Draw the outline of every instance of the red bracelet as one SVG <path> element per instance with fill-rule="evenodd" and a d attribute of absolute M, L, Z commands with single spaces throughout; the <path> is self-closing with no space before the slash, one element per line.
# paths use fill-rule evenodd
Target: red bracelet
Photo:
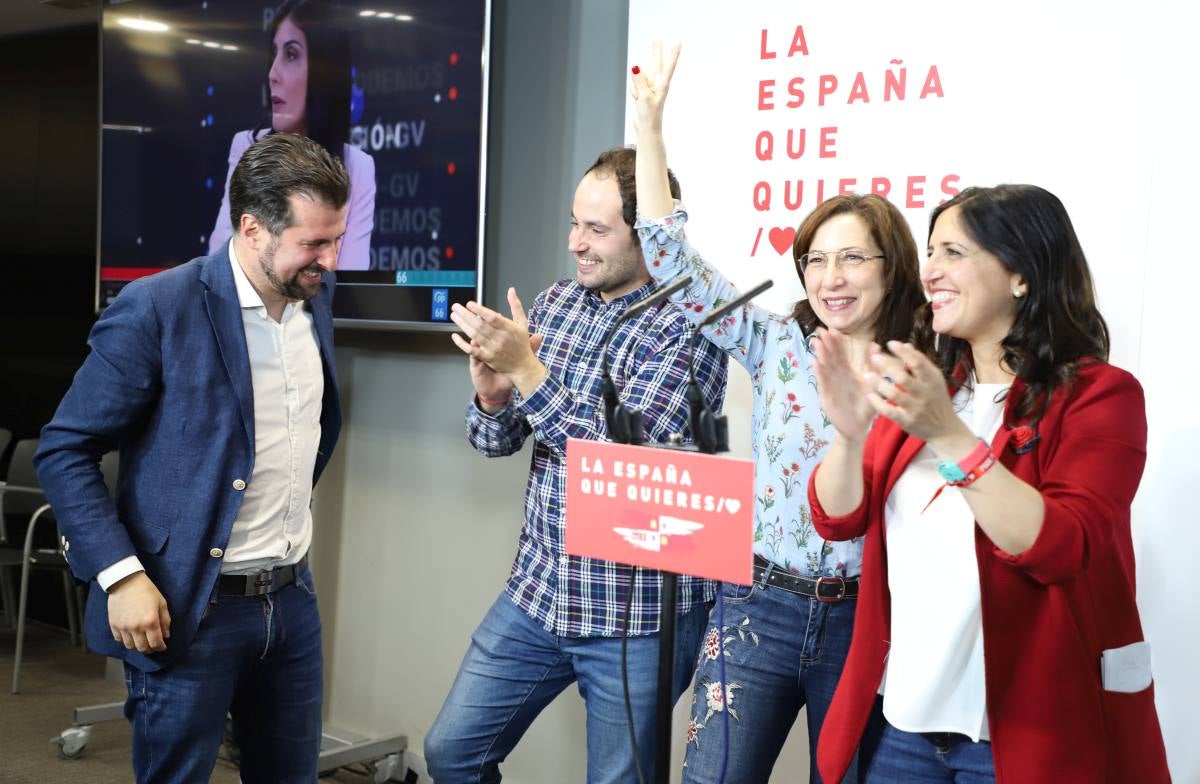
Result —
<path fill-rule="evenodd" d="M 958 482 L 951 483 L 952 485 L 960 488 L 969 486 L 975 482 L 985 474 L 997 461 L 995 455 L 991 452 L 989 448 L 983 457 L 970 471 L 966 472 L 966 477 Z"/>
<path fill-rule="evenodd" d="M 495 400 L 483 397 L 477 393 L 476 397 L 478 401 L 486 405 L 494 407 L 506 407 L 511 400 L 511 395 L 502 400 Z"/>
<path fill-rule="evenodd" d="M 946 487 L 954 486 L 960 488 L 970 486 L 985 474 L 998 461 L 987 442 L 981 439 L 975 448 L 962 460 L 957 463 L 957 468 L 963 475 L 961 479 L 954 480 L 948 479 L 940 486 L 922 510 L 923 513 L 940 495 Z M 939 471 L 946 475 L 939 465 Z"/>
<path fill-rule="evenodd" d="M 957 464 L 964 477 L 962 480 L 948 482 L 955 486 L 966 486 L 975 480 L 970 478 L 972 473 L 992 455 L 989 444 L 985 440 L 980 439 L 973 450 L 961 460 Z"/>

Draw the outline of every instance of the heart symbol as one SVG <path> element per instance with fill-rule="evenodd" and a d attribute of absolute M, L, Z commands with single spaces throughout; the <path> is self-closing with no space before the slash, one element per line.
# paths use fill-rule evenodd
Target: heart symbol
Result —
<path fill-rule="evenodd" d="M 740 509 L 741 505 L 740 500 L 732 498 L 727 498 L 725 505 L 727 510 L 732 514 L 736 514 Z"/>
<path fill-rule="evenodd" d="M 774 247 L 778 254 L 782 255 L 791 250 L 795 236 L 795 229 L 790 227 L 774 227 L 769 230 L 768 236 L 770 244 Z"/>

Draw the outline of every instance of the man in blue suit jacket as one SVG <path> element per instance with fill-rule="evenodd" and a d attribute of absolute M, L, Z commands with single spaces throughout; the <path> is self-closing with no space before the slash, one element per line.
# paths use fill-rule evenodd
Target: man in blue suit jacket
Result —
<path fill-rule="evenodd" d="M 311 492 L 334 447 L 341 423 L 334 367 L 331 300 L 337 252 L 344 231 L 349 182 L 343 165 L 306 137 L 276 133 L 252 145 L 235 168 L 230 187 L 231 218 L 238 231 L 219 252 L 129 284 L 95 324 L 89 339 L 90 353 L 42 437 L 37 472 L 64 534 L 64 548 L 75 576 L 92 584 L 87 607 L 86 634 L 91 649 L 124 660 L 128 693 L 125 712 L 133 727 L 133 764 L 139 782 L 208 782 L 223 735 L 226 713 L 232 713 L 241 753 L 241 781 L 315 781 L 321 732 L 322 667 L 319 618 L 306 556 L 312 533 Z M 98 466 L 102 454 L 119 449 L 121 468 L 115 504 L 108 496 Z"/>

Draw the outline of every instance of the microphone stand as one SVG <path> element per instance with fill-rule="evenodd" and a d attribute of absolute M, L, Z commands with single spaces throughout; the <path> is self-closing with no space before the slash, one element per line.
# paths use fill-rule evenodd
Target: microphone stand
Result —
<path fill-rule="evenodd" d="M 696 339 L 704 329 L 724 319 L 727 315 L 750 301 L 773 286 L 773 281 L 768 279 L 721 306 L 702 320 L 692 332 L 688 345 L 687 360 L 689 379 L 687 393 L 690 426 L 698 451 L 709 454 L 728 452 L 728 431 L 726 417 L 712 412 L 702 394 L 695 372 L 693 358 Z"/>
<path fill-rule="evenodd" d="M 640 445 L 644 444 L 644 437 L 641 412 L 627 408 L 619 402 L 618 394 L 610 374 L 607 352 L 610 344 L 621 324 L 625 321 L 660 303 L 692 282 L 691 275 L 685 275 L 677 278 L 645 299 L 639 301 L 625 310 L 618 318 L 603 340 L 601 353 L 602 365 L 602 394 L 605 411 L 605 418 L 609 434 L 614 443 Z"/>
<path fill-rule="evenodd" d="M 660 634 L 656 712 L 655 782 L 669 784 L 674 672 L 674 653 L 677 622 L 676 618 L 678 575 L 661 569 L 662 585 L 660 596 Z M 728 430 L 725 416 L 713 412 L 704 397 L 695 373 L 693 359 L 695 341 L 700 331 L 717 322 L 771 287 L 774 282 L 767 280 L 709 314 L 690 334 L 686 356 L 689 378 L 686 396 L 689 406 L 689 423 L 698 452 L 710 454 L 728 451 Z M 609 371 L 607 350 L 621 323 L 663 301 L 692 282 L 691 275 L 684 275 L 624 311 L 605 337 L 602 346 L 602 393 L 608 432 L 614 443 L 644 445 L 642 413 L 622 405 Z"/>
<path fill-rule="evenodd" d="M 660 595 L 660 637 L 656 710 L 656 784 L 669 784 L 673 699 L 674 665 L 673 661 L 677 622 L 676 610 L 678 574 L 662 570 L 662 589 Z M 703 329 L 718 322 L 730 313 L 773 286 L 773 281 L 768 279 L 709 314 L 691 333 L 686 356 L 689 378 L 686 395 L 689 405 L 689 423 L 697 451 L 707 454 L 715 454 L 728 451 L 728 430 L 726 417 L 712 411 L 705 399 L 695 374 L 693 359 L 694 347 L 697 337 Z"/>
<path fill-rule="evenodd" d="M 618 393 L 609 371 L 608 348 L 619 327 L 623 322 L 663 301 L 692 282 L 691 275 L 682 275 L 644 299 L 627 308 L 619 317 L 603 340 L 601 353 L 602 363 L 602 394 L 608 431 L 613 443 L 640 445 L 644 443 L 642 412 L 627 408 L 620 403 Z M 661 570 L 662 586 L 660 597 L 660 635 L 658 681 L 656 712 L 657 729 L 656 742 L 656 780 L 666 783 L 669 769 L 671 695 L 673 654 L 676 624 L 674 616 L 676 601 L 677 575 Z M 629 591 L 634 591 L 634 581 L 631 575 Z M 640 761 L 634 760 L 636 765 L 640 775 Z M 667 611 L 671 613 L 669 618 L 661 613 Z M 665 747 L 667 759 L 662 758 Z M 690 349 L 689 345 L 689 372 L 690 368 Z"/>

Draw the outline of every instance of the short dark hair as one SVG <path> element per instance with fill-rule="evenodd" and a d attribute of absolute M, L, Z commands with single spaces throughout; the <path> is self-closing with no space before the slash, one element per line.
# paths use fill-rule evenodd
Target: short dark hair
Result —
<path fill-rule="evenodd" d="M 995 257 L 1005 269 L 1024 278 L 1027 293 L 1016 301 L 1016 314 L 1010 331 L 1001 343 L 1005 364 L 1024 382 L 1025 390 L 1014 411 L 1016 418 L 1039 421 L 1054 391 L 1070 383 L 1079 365 L 1094 360 L 1107 361 L 1109 349 L 1109 330 L 1096 305 L 1094 286 L 1087 260 L 1064 205 L 1053 193 L 1034 185 L 1006 184 L 995 187 L 969 187 L 932 211 L 929 227 L 930 236 L 941 214 L 957 206 L 964 231 L 984 250 Z M 939 335 L 936 355 L 944 374 L 958 385 L 964 384 L 974 363 L 967 341 L 947 335 Z"/>
<path fill-rule="evenodd" d="M 287 0 L 277 8 L 267 35 L 267 48 L 270 53 L 267 64 L 268 76 L 274 59 L 274 38 L 279 26 L 288 18 L 303 31 L 307 42 L 308 71 L 305 110 L 306 135 L 319 143 L 334 156 L 342 157 L 344 145 L 350 141 L 350 126 L 352 81 L 349 27 L 355 20 L 358 14 L 349 14 L 326 0 Z M 272 132 L 272 110 L 268 104 L 265 118 L 255 130 L 254 139 L 264 130 Z M 266 83 L 266 93 L 270 94 L 269 75 Z"/>
<path fill-rule="evenodd" d="M 803 220 L 794 238 L 792 254 L 803 287 L 805 277 L 799 273 L 799 258 L 810 250 L 814 236 L 822 224 L 836 215 L 853 214 L 863 220 L 882 253 L 882 276 L 885 293 L 873 323 L 874 341 L 882 345 L 888 340 L 911 341 L 919 350 L 928 351 L 932 342 L 932 333 L 929 327 L 930 312 L 920 279 L 918 250 L 910 228 L 900 210 L 888 200 L 875 194 L 840 194 L 821 203 Z M 811 335 L 821 323 L 808 299 L 796 303 L 792 313 L 805 335 Z"/>
<path fill-rule="evenodd" d="M 274 237 L 292 225 L 291 196 L 302 195 L 338 209 L 348 202 L 350 183 L 348 174 L 341 161 L 311 139 L 297 134 L 281 133 L 270 135 L 256 142 L 247 149 L 234 169 L 229 187 L 230 219 L 235 232 L 240 232 L 240 219 L 243 214 L 253 215 Z"/>
<path fill-rule="evenodd" d="M 637 241 L 636 233 L 633 229 L 637 216 L 636 177 L 636 149 L 631 147 L 615 147 L 602 153 L 584 174 L 594 173 L 599 178 L 615 177 L 622 203 L 622 212 L 624 221 Z M 681 199 L 681 190 L 675 175 L 668 168 L 667 175 L 670 192 L 674 199 Z"/>

